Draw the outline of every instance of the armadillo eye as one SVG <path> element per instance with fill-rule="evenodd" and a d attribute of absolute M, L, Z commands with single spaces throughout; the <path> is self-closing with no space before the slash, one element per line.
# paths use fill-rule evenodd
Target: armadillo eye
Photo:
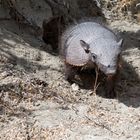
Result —
<path fill-rule="evenodd" d="M 96 59 L 97 57 L 97 55 L 93 53 L 92 54 L 93 59 Z"/>
<path fill-rule="evenodd" d="M 97 57 L 93 56 L 92 55 L 93 59 L 97 59 L 95 58 Z"/>
<path fill-rule="evenodd" d="M 108 69 L 109 68 L 112 66 L 108 65 Z"/>

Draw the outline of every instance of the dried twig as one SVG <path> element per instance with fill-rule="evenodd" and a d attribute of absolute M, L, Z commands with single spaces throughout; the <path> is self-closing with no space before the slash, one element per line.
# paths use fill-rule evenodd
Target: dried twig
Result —
<path fill-rule="evenodd" d="M 15 111 L 8 105 L 0 98 L 0 102 L 2 106 L 12 111 L 13 114 L 15 114 Z"/>
<path fill-rule="evenodd" d="M 95 68 L 96 76 L 94 86 L 93 94 L 97 95 L 96 94 L 96 91 L 100 83 L 97 84 L 99 73 L 99 68 L 97 67 Z"/>
<path fill-rule="evenodd" d="M 108 130 L 112 133 L 118 135 L 119 135 L 119 134 L 113 131 L 107 126 L 106 126 L 101 122 L 98 120 L 98 122 L 95 121 L 87 116 L 85 116 L 88 120 L 94 122 L 96 125 L 106 129 L 107 130 Z"/>

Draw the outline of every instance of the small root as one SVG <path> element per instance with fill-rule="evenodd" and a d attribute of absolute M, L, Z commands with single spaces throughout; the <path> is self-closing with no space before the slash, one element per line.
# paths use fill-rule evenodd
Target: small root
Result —
<path fill-rule="evenodd" d="M 99 70 L 98 67 L 95 68 L 96 76 L 94 85 L 93 94 L 96 95 L 97 88 L 99 87 L 100 83 L 97 83 L 99 74 Z"/>

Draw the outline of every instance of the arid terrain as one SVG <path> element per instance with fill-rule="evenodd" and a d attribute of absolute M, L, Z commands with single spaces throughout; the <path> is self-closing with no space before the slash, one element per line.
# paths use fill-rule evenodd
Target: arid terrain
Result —
<path fill-rule="evenodd" d="M 110 27 L 114 30 L 117 30 L 124 40 L 122 55 L 123 61 L 119 82 L 116 87 L 117 91 L 117 98 L 113 99 L 108 99 L 104 97 L 104 92 L 102 89 L 97 92 L 97 94 L 93 94 L 93 90 L 79 88 L 79 86 L 75 84 L 70 85 L 64 78 L 64 67 L 63 63 L 58 55 L 52 52 L 51 47 L 43 42 L 40 36 L 36 36 L 28 26 L 18 25 L 14 20 L 10 19 L 11 20 L 1 20 L 0 23 L 0 140 L 140 140 L 140 26 L 138 23 L 127 20 L 117 19 L 119 20 L 109 20 Z"/>

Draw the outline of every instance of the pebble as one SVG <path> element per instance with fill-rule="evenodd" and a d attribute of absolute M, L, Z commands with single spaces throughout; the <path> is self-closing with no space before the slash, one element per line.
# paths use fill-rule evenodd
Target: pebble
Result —
<path fill-rule="evenodd" d="M 74 83 L 74 84 L 71 85 L 73 91 L 75 91 L 79 90 L 79 86 L 78 85 Z"/>

